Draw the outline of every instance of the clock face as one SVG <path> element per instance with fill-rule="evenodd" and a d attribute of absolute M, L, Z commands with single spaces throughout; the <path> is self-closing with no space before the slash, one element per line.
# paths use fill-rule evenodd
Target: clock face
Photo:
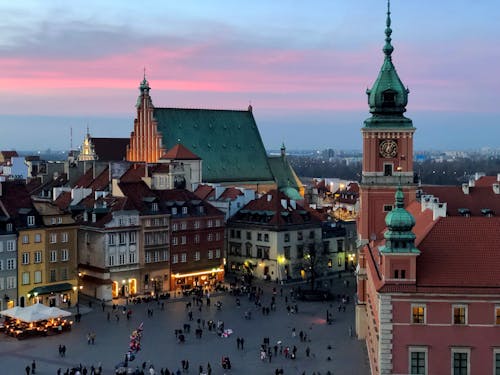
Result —
<path fill-rule="evenodd" d="M 397 156 L 398 149 L 397 142 L 393 140 L 384 140 L 380 143 L 379 147 L 379 151 L 381 156 L 385 158 L 393 158 Z"/>

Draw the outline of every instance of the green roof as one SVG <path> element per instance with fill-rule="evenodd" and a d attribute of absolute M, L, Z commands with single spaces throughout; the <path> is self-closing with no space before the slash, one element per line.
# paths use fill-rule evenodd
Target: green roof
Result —
<path fill-rule="evenodd" d="M 202 165 L 203 181 L 210 182 L 238 182 L 242 181 L 259 182 L 269 182 L 274 180 L 269 166 L 265 149 L 253 115 L 251 111 L 231 110 L 187 109 L 171 108 L 154 108 L 154 116 L 158 123 L 158 131 L 162 134 L 163 146 L 168 150 L 180 142 L 203 160 Z"/>
<path fill-rule="evenodd" d="M 293 169 L 288 161 L 286 157 L 280 156 L 274 156 L 272 157 L 268 157 L 268 162 L 275 180 L 277 184 L 278 189 L 283 189 L 289 187 L 299 191 L 299 187 L 297 184 L 297 180 Z"/>
<path fill-rule="evenodd" d="M 370 128 L 374 127 L 379 128 L 391 128 L 396 127 L 413 128 L 411 119 L 404 117 L 403 114 L 406 110 L 408 99 L 409 90 L 405 87 L 398 75 L 395 67 L 392 61 L 392 53 L 394 49 L 391 43 L 392 39 L 391 37 L 392 33 L 389 3 L 388 4 L 385 34 L 385 44 L 383 48 L 384 55 L 384 60 L 378 76 L 371 89 L 367 89 L 368 101 L 372 117 L 365 120 L 365 127 Z"/>

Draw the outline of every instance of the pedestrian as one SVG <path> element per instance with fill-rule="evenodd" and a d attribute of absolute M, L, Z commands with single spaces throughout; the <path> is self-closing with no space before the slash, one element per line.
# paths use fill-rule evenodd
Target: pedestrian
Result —
<path fill-rule="evenodd" d="M 310 355 L 310 349 L 308 346 L 306 349 L 306 357 L 309 357 Z"/>
<path fill-rule="evenodd" d="M 294 328 L 292 328 L 292 338 L 295 338 L 296 336 L 296 329 Z"/>
<path fill-rule="evenodd" d="M 240 338 L 240 342 L 241 350 L 244 350 L 244 339 L 242 338 Z"/>
<path fill-rule="evenodd" d="M 62 347 L 62 357 L 65 357 L 66 351 L 66 347 L 64 344 Z"/>
<path fill-rule="evenodd" d="M 207 375 L 211 375 L 212 371 L 210 363 L 207 363 Z"/>
<path fill-rule="evenodd" d="M 237 348 L 239 351 L 240 347 L 240 339 L 238 336 L 236 342 L 237 340 Z"/>
<path fill-rule="evenodd" d="M 97 333 L 93 332 L 91 334 L 91 343 L 93 346 L 95 342 L 96 334 Z"/>
<path fill-rule="evenodd" d="M 87 342 L 89 346 L 91 342 L 91 333 L 89 333 L 91 332 L 87 333 Z"/>
<path fill-rule="evenodd" d="M 57 375 L 61 375 L 62 370 L 60 369 L 62 368 L 58 368 L 57 373 Z"/>
<path fill-rule="evenodd" d="M 349 337 L 352 337 L 353 331 L 352 330 L 352 326 L 349 326 L 349 331 L 348 329 L 349 335 Z"/>
<path fill-rule="evenodd" d="M 62 346 L 63 345 L 59 344 L 59 349 L 58 347 L 59 355 L 61 358 L 62 356 Z"/>
<path fill-rule="evenodd" d="M 104 299 L 101 304 L 102 310 L 104 313 L 105 309 L 105 304 Z"/>
<path fill-rule="evenodd" d="M 26 375 L 30 375 L 30 366 L 28 366 L 30 365 L 26 366 L 25 371 L 26 371 Z"/>
<path fill-rule="evenodd" d="M 34 374 L 36 373 L 36 365 L 35 360 L 33 360 L 31 366 L 31 373 Z"/>

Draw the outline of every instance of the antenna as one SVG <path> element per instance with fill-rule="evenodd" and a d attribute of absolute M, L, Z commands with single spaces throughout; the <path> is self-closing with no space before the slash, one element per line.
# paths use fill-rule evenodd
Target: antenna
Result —
<path fill-rule="evenodd" d="M 70 128 L 70 151 L 73 150 L 73 134 L 72 125 Z"/>

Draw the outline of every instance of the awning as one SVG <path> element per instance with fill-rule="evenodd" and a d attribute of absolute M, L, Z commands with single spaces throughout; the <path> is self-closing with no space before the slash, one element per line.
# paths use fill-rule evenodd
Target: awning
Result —
<path fill-rule="evenodd" d="M 73 289 L 73 285 L 69 283 L 59 283 L 61 284 L 56 284 L 37 287 L 33 288 L 28 294 L 35 295 L 33 294 L 37 293 L 37 295 L 43 295 L 53 293 L 61 292 L 65 291 L 69 291 Z"/>

